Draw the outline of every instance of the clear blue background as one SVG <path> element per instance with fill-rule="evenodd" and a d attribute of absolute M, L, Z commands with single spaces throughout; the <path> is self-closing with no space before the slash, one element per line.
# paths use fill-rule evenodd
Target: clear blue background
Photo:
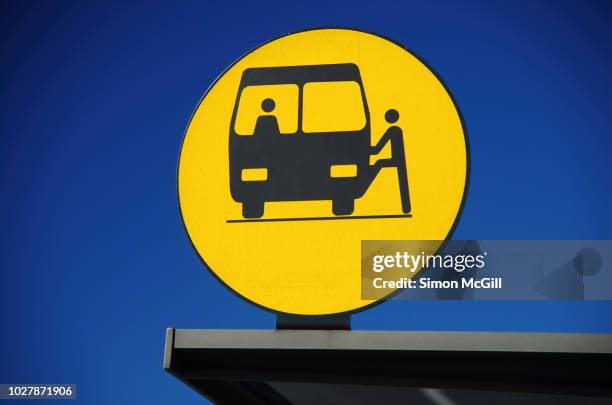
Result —
<path fill-rule="evenodd" d="M 349 26 L 377 32 L 407 45 L 437 70 L 453 93 L 464 115 L 470 139 L 472 172 L 468 197 L 454 239 L 612 239 L 612 55 L 611 2 L 607 1 L 438 1 L 416 2 L 354 1 L 308 2 L 301 6 L 267 2 L 133 2 L 0 1 L 0 224 L 0 240 L 0 383 L 76 383 L 82 403 L 202 403 L 197 395 L 161 370 L 164 328 L 274 328 L 274 316 L 248 304 L 222 287 L 203 267 L 183 231 L 175 190 L 176 164 L 184 128 L 201 95 L 223 69 L 253 47 L 284 33 L 319 26 Z M 603 302 L 422 302 L 390 302 L 353 317 L 355 329 L 401 329 L 612 332 L 612 303 Z"/>

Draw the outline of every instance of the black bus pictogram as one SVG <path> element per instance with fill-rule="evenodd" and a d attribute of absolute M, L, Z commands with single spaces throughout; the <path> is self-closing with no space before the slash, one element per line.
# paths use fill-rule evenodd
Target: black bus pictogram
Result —
<path fill-rule="evenodd" d="M 265 202 L 279 201 L 331 200 L 334 216 L 350 216 L 354 210 L 354 200 L 362 197 L 383 167 L 393 167 L 397 169 L 402 211 L 405 217 L 411 210 L 402 129 L 395 124 L 399 118 L 398 110 L 388 109 L 384 117 L 389 126 L 377 144 L 371 147 L 370 115 L 364 88 L 358 66 L 352 63 L 321 65 L 250 68 L 243 72 L 231 120 L 229 139 L 230 187 L 232 199 L 242 204 L 242 214 L 244 218 L 259 218 L 263 217 Z M 310 122 L 304 123 L 304 107 L 308 111 L 321 107 L 305 105 L 305 93 L 315 89 L 325 89 L 329 86 L 353 86 L 352 99 L 346 101 L 359 108 L 358 119 L 342 130 L 317 130 Z M 235 129 L 240 102 L 246 89 L 261 86 L 269 86 L 290 85 L 295 88 L 297 113 L 295 117 L 297 122 L 289 124 L 294 130 L 279 127 L 276 111 L 280 106 L 273 96 L 265 97 L 259 105 L 260 109 L 251 133 L 240 133 Z M 370 156 L 378 154 L 390 141 L 392 157 L 388 159 L 380 159 L 370 166 Z M 247 178 L 244 173 L 258 173 L 254 178 Z M 331 121 L 347 118 L 331 115 Z M 343 169 L 344 173 L 336 174 L 334 169 Z M 325 102 L 336 102 L 328 98 Z"/>

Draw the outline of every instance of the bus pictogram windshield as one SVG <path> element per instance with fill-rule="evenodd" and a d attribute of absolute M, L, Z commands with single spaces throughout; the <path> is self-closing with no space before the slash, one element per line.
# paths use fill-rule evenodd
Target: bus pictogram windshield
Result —
<path fill-rule="evenodd" d="M 303 133 L 322 133 L 344 131 L 357 131 L 364 128 L 366 120 L 360 85 L 354 81 L 337 81 L 335 82 L 310 82 L 303 85 L 302 100 L 298 100 L 300 93 L 297 85 L 289 84 L 249 86 L 244 89 L 239 101 L 235 130 L 236 134 L 246 136 L 254 134 L 258 118 L 262 116 L 275 117 L 280 134 L 296 134 L 298 125 L 299 105 L 302 104 L 302 124 L 301 129 Z M 274 111 L 268 113 L 261 111 L 261 103 L 267 99 L 274 100 L 275 106 Z"/>

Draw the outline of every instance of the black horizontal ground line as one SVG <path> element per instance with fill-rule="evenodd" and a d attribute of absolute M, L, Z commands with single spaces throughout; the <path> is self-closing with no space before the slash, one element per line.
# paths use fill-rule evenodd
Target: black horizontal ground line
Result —
<path fill-rule="evenodd" d="M 279 218 L 257 219 L 232 219 L 225 221 L 229 223 L 262 222 L 274 222 L 297 221 L 305 221 L 328 220 L 345 220 L 368 219 L 374 219 L 397 218 L 410 218 L 413 216 L 410 214 L 399 214 L 395 215 L 381 215 L 359 216 L 345 216 L 323 217 L 316 217 L 294 218 Z"/>

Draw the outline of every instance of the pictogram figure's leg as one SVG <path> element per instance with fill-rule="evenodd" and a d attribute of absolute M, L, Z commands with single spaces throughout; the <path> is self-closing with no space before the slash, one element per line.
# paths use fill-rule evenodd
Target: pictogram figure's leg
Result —
<path fill-rule="evenodd" d="M 403 136 L 401 130 L 393 132 L 391 140 L 392 154 L 392 158 L 395 163 L 397 170 L 399 187 L 402 207 L 402 211 L 406 214 L 411 211 L 411 207 L 409 193 L 406 162 L 404 149 Z"/>

